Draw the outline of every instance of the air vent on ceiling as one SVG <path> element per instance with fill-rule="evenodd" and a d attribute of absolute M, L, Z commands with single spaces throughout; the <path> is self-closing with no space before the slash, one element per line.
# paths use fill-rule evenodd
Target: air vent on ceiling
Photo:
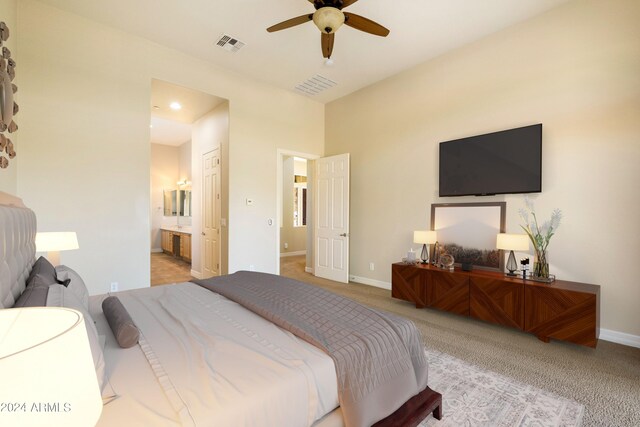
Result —
<path fill-rule="evenodd" d="M 226 34 L 223 34 L 216 43 L 216 45 L 230 52 L 234 53 L 240 50 L 246 43 L 242 42 L 235 38 Z"/>
<path fill-rule="evenodd" d="M 295 86 L 295 90 L 304 94 L 312 96 L 316 95 L 325 90 L 333 87 L 337 85 L 337 83 L 321 75 L 317 74 L 309 79 Z"/>

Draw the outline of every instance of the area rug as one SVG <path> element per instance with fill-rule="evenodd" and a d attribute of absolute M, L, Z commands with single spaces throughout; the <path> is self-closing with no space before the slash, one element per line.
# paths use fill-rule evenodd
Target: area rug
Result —
<path fill-rule="evenodd" d="M 567 427 L 580 426 L 584 412 L 583 405 L 555 394 L 480 368 L 441 352 L 426 350 L 429 363 L 429 386 L 443 395 L 443 416 L 440 422 L 431 417 L 420 424 L 421 427 L 434 426 L 479 426 L 493 427 L 534 426 L 538 427 L 557 426 Z"/>

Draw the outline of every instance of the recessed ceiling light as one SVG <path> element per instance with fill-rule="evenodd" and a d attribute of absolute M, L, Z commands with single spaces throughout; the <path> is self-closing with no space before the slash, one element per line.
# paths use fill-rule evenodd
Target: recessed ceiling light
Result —
<path fill-rule="evenodd" d="M 159 106 L 155 105 L 153 107 L 154 110 L 158 110 L 161 108 Z"/>
<path fill-rule="evenodd" d="M 151 124 L 148 126 L 151 128 L 153 128 L 153 125 Z"/>
<path fill-rule="evenodd" d="M 180 103 L 176 102 L 173 102 L 170 104 L 170 108 L 173 110 L 180 110 L 182 107 Z"/>

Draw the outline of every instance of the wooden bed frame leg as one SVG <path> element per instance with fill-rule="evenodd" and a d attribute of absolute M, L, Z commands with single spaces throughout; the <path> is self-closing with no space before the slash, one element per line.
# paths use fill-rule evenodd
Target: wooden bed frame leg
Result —
<path fill-rule="evenodd" d="M 442 406 L 440 403 L 433 411 L 433 417 L 438 420 L 441 420 L 442 418 Z"/>

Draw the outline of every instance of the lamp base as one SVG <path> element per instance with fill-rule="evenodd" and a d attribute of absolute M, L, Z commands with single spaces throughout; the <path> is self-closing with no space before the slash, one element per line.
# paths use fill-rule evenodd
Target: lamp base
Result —
<path fill-rule="evenodd" d="M 505 276 L 514 277 L 519 277 L 519 273 L 518 275 L 515 271 L 510 271 L 506 273 L 505 272 Z"/>

